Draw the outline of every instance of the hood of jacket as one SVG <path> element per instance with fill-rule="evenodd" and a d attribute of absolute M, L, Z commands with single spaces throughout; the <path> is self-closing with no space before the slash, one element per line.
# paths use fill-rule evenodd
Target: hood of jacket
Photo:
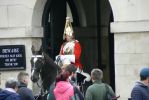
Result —
<path fill-rule="evenodd" d="M 140 81 L 138 81 L 134 84 L 137 86 L 138 85 L 142 87 L 148 87 L 148 86 L 144 84 Z"/>
<path fill-rule="evenodd" d="M 2 90 L 0 93 L 0 100 L 3 100 L 9 96 L 15 93 L 5 90 Z"/>
<path fill-rule="evenodd" d="M 54 91 L 62 94 L 69 90 L 69 89 L 73 87 L 72 86 L 69 82 L 63 81 L 58 82 L 56 85 L 56 89 L 55 87 Z"/>

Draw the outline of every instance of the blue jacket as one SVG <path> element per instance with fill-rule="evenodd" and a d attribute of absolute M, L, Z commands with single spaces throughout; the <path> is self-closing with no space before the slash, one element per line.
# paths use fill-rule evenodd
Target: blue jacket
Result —
<path fill-rule="evenodd" d="M 23 83 L 20 83 L 19 90 L 18 88 L 18 93 L 21 97 L 21 100 L 35 100 L 35 98 L 34 97 L 31 89 L 27 88 L 27 85 Z"/>
<path fill-rule="evenodd" d="M 0 93 L 0 100 L 21 100 L 19 94 L 5 90 L 2 90 Z"/>
<path fill-rule="evenodd" d="M 131 100 L 149 100 L 149 86 L 145 86 L 144 84 L 140 82 L 136 82 L 136 84 L 132 90 L 131 95 Z"/>

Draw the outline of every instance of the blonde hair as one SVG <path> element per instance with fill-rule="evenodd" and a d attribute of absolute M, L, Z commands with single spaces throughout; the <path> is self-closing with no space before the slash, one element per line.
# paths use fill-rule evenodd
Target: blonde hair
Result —
<path fill-rule="evenodd" d="M 91 76 L 93 80 L 102 80 L 103 76 L 103 74 L 102 70 L 98 69 L 93 69 L 91 72 Z"/>
<path fill-rule="evenodd" d="M 23 81 L 27 78 L 25 77 L 30 75 L 29 74 L 25 72 L 20 72 L 17 77 L 18 81 L 21 82 L 25 82 Z"/>

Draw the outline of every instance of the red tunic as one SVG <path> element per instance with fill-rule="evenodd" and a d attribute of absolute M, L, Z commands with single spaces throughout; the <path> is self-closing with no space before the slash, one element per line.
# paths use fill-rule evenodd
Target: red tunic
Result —
<path fill-rule="evenodd" d="M 82 71 L 82 65 L 80 60 L 81 52 L 81 46 L 78 40 L 74 40 L 73 42 L 72 40 L 70 44 L 70 42 L 66 42 L 62 44 L 60 52 L 60 55 L 65 55 L 70 54 L 75 55 L 75 63 L 74 63 L 77 68 L 79 67 Z M 64 52 L 68 49 L 65 49 L 69 47 L 69 45 L 71 50 L 68 50 L 71 52 Z M 68 43 L 71 45 L 66 44 Z M 67 47 L 64 46 L 68 45 L 67 46 Z"/>

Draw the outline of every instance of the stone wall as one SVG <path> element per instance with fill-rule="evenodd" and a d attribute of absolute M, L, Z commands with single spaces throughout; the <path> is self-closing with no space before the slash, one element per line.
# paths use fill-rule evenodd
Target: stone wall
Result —
<path fill-rule="evenodd" d="M 21 71 L 25 71 L 29 73 L 30 76 L 31 72 L 31 66 L 30 61 L 32 54 L 31 49 L 32 45 L 36 45 L 35 46 L 38 51 L 41 45 L 41 39 L 43 36 L 43 29 L 41 25 L 43 9 L 46 2 L 46 0 L 37 0 L 39 1 L 33 0 L 0 0 L 0 10 L 1 14 L 0 19 L 0 45 L 25 45 L 25 49 L 26 55 L 25 53 L 26 59 L 26 70 L 6 71 L 1 71 L 1 82 L 0 87 L 3 88 L 4 88 L 4 84 L 7 78 L 11 77 L 15 77 L 16 79 L 17 74 Z M 32 88 L 32 85 L 30 81 L 29 87 Z"/>
<path fill-rule="evenodd" d="M 128 21 L 126 22 L 131 21 L 140 21 L 147 20 L 145 21 L 149 20 L 149 14 L 147 8 L 148 10 L 148 6 L 149 2 L 148 0 L 142 0 L 144 1 L 140 0 L 109 0 L 110 3 L 112 8 L 114 19 L 114 21 Z"/>
<path fill-rule="evenodd" d="M 139 70 L 143 67 L 149 66 L 149 60 L 148 62 L 149 54 L 149 26 L 149 20 L 148 5 L 149 1 L 147 0 L 144 1 L 140 0 L 109 0 L 110 3 L 112 8 L 114 18 L 114 22 L 111 23 L 111 32 L 114 33 L 115 43 L 115 68 L 116 90 L 117 94 L 120 94 L 121 96 L 120 100 L 127 100 L 130 96 L 131 91 L 134 85 L 135 81 L 139 80 Z"/>
<path fill-rule="evenodd" d="M 147 27 L 149 26 L 148 22 L 116 22 L 118 23 L 113 22 L 111 25 L 111 31 L 116 33 L 114 34 L 115 42 L 115 70 L 116 88 L 116 93 L 120 95 L 121 97 L 121 99 L 119 100 L 126 100 L 130 97 L 131 91 L 136 81 L 139 80 L 139 72 L 142 67 L 146 67 L 149 66 L 149 60 L 148 62 L 149 56 L 149 31 Z"/>

